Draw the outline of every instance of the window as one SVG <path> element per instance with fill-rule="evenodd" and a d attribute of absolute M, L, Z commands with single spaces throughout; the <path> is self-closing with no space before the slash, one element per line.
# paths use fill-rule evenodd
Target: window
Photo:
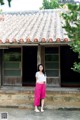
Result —
<path fill-rule="evenodd" d="M 17 49 L 12 48 L 5 50 L 4 49 L 4 54 L 3 59 L 4 63 L 3 61 L 4 71 L 4 76 L 20 76 L 21 74 L 21 49 Z"/>
<path fill-rule="evenodd" d="M 46 73 L 48 77 L 58 77 L 59 75 L 59 48 L 57 47 L 46 47 L 45 50 L 45 67 Z"/>
<path fill-rule="evenodd" d="M 21 85 L 21 78 L 22 74 L 21 76 L 22 71 L 21 73 L 22 69 L 21 62 L 21 48 L 8 48 L 10 49 L 5 49 L 3 52 L 3 83 L 1 84 L 6 85 Z"/>

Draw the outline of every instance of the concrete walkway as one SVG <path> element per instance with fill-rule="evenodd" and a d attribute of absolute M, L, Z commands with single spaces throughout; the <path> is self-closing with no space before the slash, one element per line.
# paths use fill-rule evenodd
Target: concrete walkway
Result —
<path fill-rule="evenodd" d="M 78 110 L 45 110 L 44 113 L 43 113 L 39 112 L 41 113 L 36 113 L 32 110 L 21 109 L 13 108 L 0 108 L 0 120 L 80 120 L 80 111 Z M 3 113 L 7 113 L 7 119 L 5 118 L 6 119 L 1 118 L 1 116 Z"/>

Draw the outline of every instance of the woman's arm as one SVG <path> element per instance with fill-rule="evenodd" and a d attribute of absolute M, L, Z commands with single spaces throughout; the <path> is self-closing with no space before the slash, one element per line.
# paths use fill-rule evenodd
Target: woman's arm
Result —
<path fill-rule="evenodd" d="M 36 76 L 36 82 L 37 84 L 37 79 L 38 79 Z"/>
<path fill-rule="evenodd" d="M 38 73 L 37 71 L 35 75 L 36 81 L 37 84 L 38 77 Z"/>

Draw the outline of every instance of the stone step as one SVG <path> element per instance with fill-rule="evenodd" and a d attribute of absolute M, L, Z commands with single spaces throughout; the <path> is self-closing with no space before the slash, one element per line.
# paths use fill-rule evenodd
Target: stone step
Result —
<path fill-rule="evenodd" d="M 62 90 L 60 91 L 55 90 L 55 91 L 50 90 L 52 91 L 47 91 L 46 96 L 45 103 L 45 107 L 46 109 L 61 108 L 80 108 L 80 91 L 65 91 L 67 90 L 63 91 Z M 32 90 L 27 90 L 23 91 L 25 90 L 19 91 L 18 90 L 12 91 L 10 90 L 6 91 L 0 90 L 0 107 L 14 107 L 23 108 L 32 109 L 34 108 L 33 104 L 34 100 L 34 91 Z"/>

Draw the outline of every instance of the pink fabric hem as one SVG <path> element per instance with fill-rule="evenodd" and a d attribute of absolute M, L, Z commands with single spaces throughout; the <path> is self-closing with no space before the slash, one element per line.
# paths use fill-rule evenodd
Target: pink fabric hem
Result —
<path fill-rule="evenodd" d="M 36 83 L 36 86 L 34 92 L 34 106 L 39 106 L 40 104 L 40 99 L 44 99 L 46 96 L 46 84 L 44 84 Z"/>

